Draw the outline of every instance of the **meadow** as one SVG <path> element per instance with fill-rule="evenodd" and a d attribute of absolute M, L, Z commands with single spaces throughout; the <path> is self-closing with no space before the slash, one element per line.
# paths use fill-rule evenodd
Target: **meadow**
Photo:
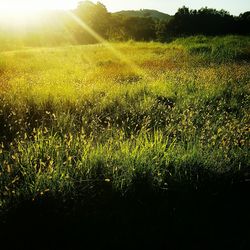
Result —
<path fill-rule="evenodd" d="M 215 37 L 196 36 L 187 38 L 180 38 L 164 44 L 153 42 L 130 42 L 48 48 L 21 48 L 17 50 L 0 50 L 0 210 L 3 215 L 23 202 L 38 202 L 48 199 L 59 200 L 64 202 L 82 200 L 96 197 L 103 192 L 116 192 L 122 197 L 139 196 L 155 192 L 159 194 L 180 190 L 184 193 L 200 191 L 211 194 L 238 184 L 247 184 L 250 178 L 249 123 L 250 38 L 237 36 Z"/>

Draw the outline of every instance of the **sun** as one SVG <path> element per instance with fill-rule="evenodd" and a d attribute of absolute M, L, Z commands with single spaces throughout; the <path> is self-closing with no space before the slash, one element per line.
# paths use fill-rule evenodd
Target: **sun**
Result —
<path fill-rule="evenodd" d="M 78 1 L 70 0 L 0 0 L 0 22 L 14 25 L 14 26 L 21 25 L 26 22 L 30 21 L 31 19 L 35 19 L 36 15 L 40 12 L 50 10 L 64 10 L 74 8 L 74 7 L 77 2 Z"/>

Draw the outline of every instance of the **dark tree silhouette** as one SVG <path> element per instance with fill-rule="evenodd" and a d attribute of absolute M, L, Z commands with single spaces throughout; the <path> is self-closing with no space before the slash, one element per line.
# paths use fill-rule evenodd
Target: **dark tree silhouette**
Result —
<path fill-rule="evenodd" d="M 199 34 L 208 35 L 215 35 L 238 34 L 242 34 L 242 35 L 250 33 L 250 11 L 240 15 L 238 18 L 233 16 L 228 12 L 224 10 L 219 11 L 214 9 L 204 8 L 199 9 L 201 10 L 190 10 L 184 6 L 178 10 L 178 11 L 166 26 L 166 30 L 165 35 L 179 36 L 186 35 L 195 35 Z"/>
<path fill-rule="evenodd" d="M 241 34 L 250 34 L 250 11 L 246 12 L 242 14 L 241 13 L 237 19 L 237 31 Z"/>

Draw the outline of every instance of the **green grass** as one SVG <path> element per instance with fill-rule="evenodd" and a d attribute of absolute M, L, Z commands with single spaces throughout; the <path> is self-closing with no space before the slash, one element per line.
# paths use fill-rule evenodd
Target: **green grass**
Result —
<path fill-rule="evenodd" d="M 45 195 L 72 197 L 77 196 L 92 187 L 100 187 L 106 183 L 119 192 L 124 193 L 135 188 L 138 182 L 146 184 L 156 190 L 164 190 L 178 186 L 200 188 L 210 182 L 219 183 L 221 176 L 230 182 L 248 180 L 249 165 L 249 82 L 250 76 L 249 55 L 250 39 L 246 37 L 194 37 L 176 40 L 169 44 L 151 43 L 113 43 L 109 45 L 72 46 L 53 48 L 40 48 L 0 52 L 0 206 L 2 211 L 23 200 L 33 200 Z"/>
<path fill-rule="evenodd" d="M 201 58 L 206 59 L 206 64 L 212 61 L 216 61 L 218 63 L 226 63 L 234 61 L 247 60 L 249 61 L 250 52 L 249 45 L 249 37 L 241 37 L 240 40 L 238 36 L 215 37 L 196 36 L 192 37 L 178 39 L 174 42 L 178 44 L 183 44 L 188 50 L 190 54 L 196 55 L 200 55 Z"/>

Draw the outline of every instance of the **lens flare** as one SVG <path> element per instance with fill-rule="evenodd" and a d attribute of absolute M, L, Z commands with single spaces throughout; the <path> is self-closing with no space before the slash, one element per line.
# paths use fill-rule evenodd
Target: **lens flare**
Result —
<path fill-rule="evenodd" d="M 75 7 L 75 3 L 73 1 L 61 0 L 6 0 L 2 0 L 4 1 L 0 1 L 0 23 L 8 24 L 10 25 L 17 26 L 21 26 L 30 22 L 35 21 L 37 15 L 41 12 L 52 10 L 63 10 L 70 9 Z"/>

